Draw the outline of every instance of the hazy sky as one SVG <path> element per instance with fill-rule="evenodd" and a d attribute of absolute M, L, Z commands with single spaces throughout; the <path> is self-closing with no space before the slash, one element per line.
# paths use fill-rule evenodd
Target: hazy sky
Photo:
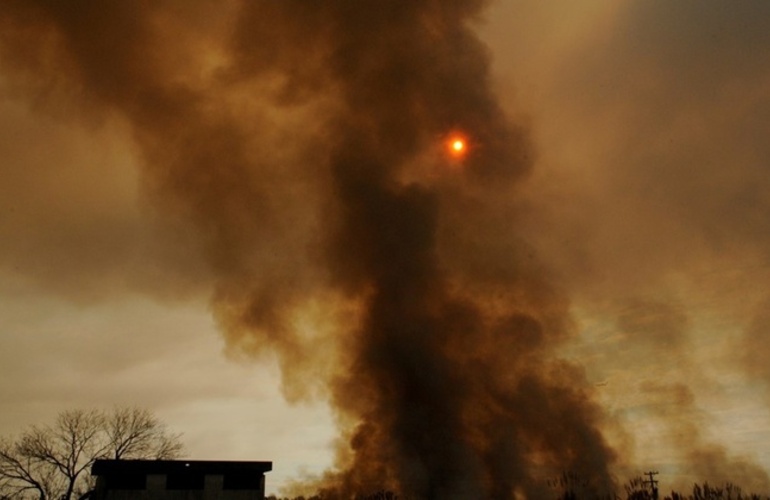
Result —
<path fill-rule="evenodd" d="M 770 292 L 770 3 L 707 1 L 569 2 L 498 0 L 473 24 L 491 56 L 490 84 L 512 122 L 525 129 L 532 146 L 532 168 L 504 202 L 506 215 L 482 230 L 486 237 L 513 242 L 539 262 L 537 270 L 567 301 L 573 334 L 556 348 L 559 356 L 584 369 L 592 397 L 602 408 L 601 431 L 621 457 L 614 466 L 620 480 L 657 468 L 663 488 L 704 480 L 732 480 L 768 493 L 770 462 Z M 320 472 L 332 464 L 337 430 L 313 374 L 335 358 L 323 350 L 323 334 L 291 360 L 248 346 L 249 338 L 226 336 L 229 314 L 221 306 L 222 282 L 239 283 L 234 270 L 243 269 L 269 283 L 290 282 L 303 293 L 281 288 L 263 291 L 268 301 L 300 303 L 310 311 L 293 325 L 300 330 L 346 310 L 325 311 L 325 291 L 316 288 L 318 270 L 294 254 L 271 253 L 242 235 L 224 234 L 213 224 L 197 219 L 196 230 L 181 221 L 197 210 L 162 195 L 174 178 L 146 172 L 145 163 L 173 161 L 133 128 L 145 117 L 138 111 L 94 105 L 126 91 L 118 80 L 102 79 L 97 93 L 65 80 L 68 65 L 49 50 L 16 51 L 25 35 L 21 28 L 4 37 L 0 61 L 0 275 L 0 434 L 13 434 L 29 424 L 47 422 L 61 409 L 132 404 L 152 409 L 174 429 L 183 432 L 190 458 L 273 460 L 269 491 L 304 473 Z M 261 201 L 242 204 L 219 183 L 209 196 L 196 198 L 197 204 L 219 206 L 240 231 L 259 226 L 254 234 L 290 248 L 314 248 L 318 215 L 328 202 L 316 189 L 324 180 L 302 176 L 299 165 L 312 160 L 323 113 L 335 105 L 319 98 L 295 107 L 260 110 L 259 88 L 229 84 L 226 105 L 254 111 L 252 126 L 263 134 L 240 153 L 287 165 L 285 170 L 260 179 Z M 153 20 L 183 42 L 165 57 L 179 57 L 165 77 L 205 80 L 222 56 L 215 41 L 233 21 L 203 2 L 173 4 Z M 280 217 L 242 221 L 230 212 L 244 206 L 257 214 L 263 205 L 284 207 Z M 300 362 L 312 353 L 321 358 L 295 376 L 281 375 L 279 363 Z M 212 151 L 231 152 L 230 137 L 209 137 L 201 130 L 199 140 L 220 141 Z M 27 72 L 25 58 L 43 60 L 45 79 Z M 0 32 L 17 22 L 16 13 L 0 9 Z M 242 63 L 257 66 L 274 50 L 266 46 Z M 236 243 L 214 254 L 207 242 L 216 238 Z M 315 81 L 292 91 L 293 98 L 317 92 Z M 198 107 L 217 117 L 228 113 L 205 102 Z M 303 59 L 301 55 L 274 49 L 290 62 Z M 180 151 L 199 147 L 190 137 Z M 234 135 L 251 132 L 240 122 Z M 264 91 L 275 95 L 271 80 Z"/>

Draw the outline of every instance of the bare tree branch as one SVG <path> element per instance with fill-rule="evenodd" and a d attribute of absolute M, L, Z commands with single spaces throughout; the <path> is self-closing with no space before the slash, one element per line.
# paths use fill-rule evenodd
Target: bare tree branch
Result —
<path fill-rule="evenodd" d="M 27 492 L 34 492 L 39 499 L 56 498 L 65 490 L 63 481 L 57 470 L 44 463 L 39 461 L 32 457 L 26 456 L 20 443 L 5 439 L 0 442 L 0 490 L 6 496 L 13 498 L 25 497 Z"/>
<path fill-rule="evenodd" d="M 113 458 L 117 459 L 128 458 L 175 458 L 182 454 L 180 435 L 169 434 L 164 424 L 146 409 L 124 407 L 115 409 L 107 415 L 105 427 L 109 441 L 110 450 Z"/>
<path fill-rule="evenodd" d="M 53 424 L 48 426 L 32 426 L 16 440 L 0 439 L 0 498 L 28 498 L 31 492 L 41 500 L 71 500 L 75 498 L 88 498 L 94 485 L 87 472 L 97 458 L 149 458 L 166 459 L 179 457 L 182 452 L 181 435 L 169 433 L 164 424 L 149 411 L 133 407 L 129 408 L 116 408 L 109 412 L 90 410 L 73 410 L 60 413 Z"/>

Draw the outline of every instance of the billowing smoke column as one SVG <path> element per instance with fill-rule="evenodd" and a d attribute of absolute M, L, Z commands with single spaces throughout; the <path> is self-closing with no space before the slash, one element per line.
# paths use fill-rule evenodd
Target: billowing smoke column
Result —
<path fill-rule="evenodd" d="M 529 171 L 531 153 L 524 131 L 507 123 L 489 90 L 487 55 L 469 27 L 485 3 L 477 0 L 367 0 L 215 2 L 122 2 L 18 0 L 5 2 L 2 9 L 3 57 L 27 87 L 44 96 L 68 96 L 90 117 L 117 114 L 128 122 L 146 164 L 145 183 L 155 206 L 194 225 L 215 279 L 212 307 L 232 348 L 251 354 L 274 353 L 282 367 L 287 398 L 324 396 L 335 408 L 342 435 L 337 467 L 317 486 L 342 497 L 388 488 L 425 499 L 545 498 L 545 477 L 565 471 L 575 472 L 600 491 L 612 485 L 607 468 L 613 457 L 597 429 L 601 415 L 582 386 L 581 369 L 553 357 L 553 348 L 570 333 L 565 301 L 549 287 L 526 245 L 516 237 L 516 181 Z M 468 155 L 462 160 L 447 159 L 440 149 L 448 134 L 459 129 L 468 136 Z"/>

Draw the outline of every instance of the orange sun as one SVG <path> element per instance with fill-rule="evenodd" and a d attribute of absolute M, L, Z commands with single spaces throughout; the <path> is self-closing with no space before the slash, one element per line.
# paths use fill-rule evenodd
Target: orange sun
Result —
<path fill-rule="evenodd" d="M 449 155 L 455 159 L 459 159 L 463 158 L 466 154 L 468 150 L 468 146 L 467 141 L 463 136 L 457 134 L 453 134 L 446 140 L 446 149 Z"/>

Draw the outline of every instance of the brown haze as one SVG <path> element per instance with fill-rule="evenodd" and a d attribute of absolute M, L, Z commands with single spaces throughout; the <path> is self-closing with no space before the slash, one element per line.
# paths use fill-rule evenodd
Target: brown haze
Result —
<path fill-rule="evenodd" d="M 216 282 L 213 307 L 229 341 L 247 351 L 276 350 L 289 397 L 301 396 L 312 379 L 334 404 L 346 443 L 339 448 L 339 472 L 326 486 L 346 494 L 388 487 L 424 498 L 509 498 L 517 490 L 536 496 L 544 473 L 572 469 L 605 489 L 611 482 L 607 468 L 612 456 L 596 427 L 599 414 L 581 385 L 580 369 L 549 357 L 551 346 L 570 333 L 564 301 L 545 283 L 515 240 L 495 236 L 511 222 L 510 187 L 530 169 L 530 149 L 524 133 L 506 122 L 488 87 L 488 56 L 468 25 L 483 5 L 472 1 L 444 2 L 256 2 L 233 6 L 232 17 L 222 19 L 221 33 L 234 36 L 210 41 L 197 34 L 204 20 L 185 16 L 223 15 L 172 2 L 145 4 L 78 2 L 19 2 L 4 6 L 4 54 L 38 93 L 66 93 L 97 116 L 116 111 L 126 119 L 146 161 L 145 181 L 159 205 L 193 221 Z M 303 338 L 296 316 L 313 301 L 344 303 L 346 312 L 327 328 L 335 338 Z M 467 131 L 474 147 L 464 164 L 452 166 L 438 149 L 444 135 L 455 129 Z"/>
<path fill-rule="evenodd" d="M 523 194 L 532 210 L 522 220 L 522 232 L 547 262 L 570 298 L 581 335 L 568 351 L 583 362 L 605 409 L 625 424 L 626 434 L 613 439 L 637 463 L 655 464 L 670 482 L 676 475 L 684 486 L 709 474 L 712 481 L 753 479 L 753 488 L 767 492 L 769 478 L 751 462 L 759 455 L 766 470 L 769 457 L 757 443 L 767 439 L 757 431 L 767 420 L 767 353 L 767 285 L 770 274 L 770 171 L 770 149 L 765 138 L 770 130 L 770 75 L 763 61 L 770 52 L 769 4 L 757 1 L 734 4 L 710 1 L 604 3 L 588 1 L 569 6 L 555 2 L 499 2 L 488 37 L 495 50 L 498 71 L 517 83 L 516 97 L 536 113 L 531 135 L 538 146 L 538 162 Z"/>
<path fill-rule="evenodd" d="M 749 451 L 729 447 L 708 433 L 713 423 L 701 409 L 768 392 L 767 290 L 770 248 L 770 141 L 767 6 L 754 2 L 642 2 L 610 7 L 601 2 L 487 2 L 476 0 L 190 1 L 6 0 L 0 8 L 0 38 L 3 156 L 0 260 L 5 276 L 21 277 L 83 305 L 133 291 L 169 301 L 210 294 L 213 314 L 233 354 L 278 361 L 286 399 L 329 401 L 339 429 L 335 465 L 327 474 L 298 488 L 325 488 L 346 494 L 391 488 L 422 498 L 545 498 L 546 479 L 569 470 L 600 492 L 613 487 L 613 472 L 638 474 L 637 463 L 696 480 L 733 480 L 767 490 L 768 478 Z M 496 73 L 518 89 L 497 88 L 507 109 L 532 116 L 507 119 L 495 95 L 489 50 L 475 35 L 487 6 L 493 8 L 485 38 L 496 55 Z M 454 130 L 469 135 L 469 155 L 461 161 L 448 158 L 441 145 Z M 126 164 L 140 163 L 138 181 Z"/>

